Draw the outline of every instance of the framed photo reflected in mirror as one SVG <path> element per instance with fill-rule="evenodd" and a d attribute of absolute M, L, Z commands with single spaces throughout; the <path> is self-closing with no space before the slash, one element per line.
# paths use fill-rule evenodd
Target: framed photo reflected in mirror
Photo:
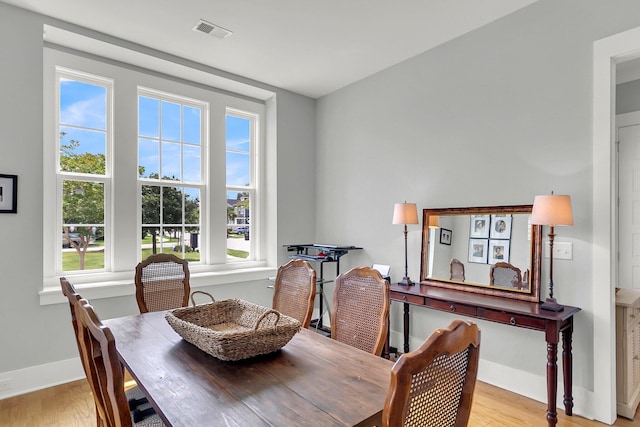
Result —
<path fill-rule="evenodd" d="M 490 220 L 490 215 L 470 215 L 470 227 L 469 238 L 489 238 Z"/>
<path fill-rule="evenodd" d="M 451 245 L 452 234 L 452 230 L 447 229 L 443 228 L 440 228 L 440 243 L 443 244 L 447 245 Z"/>
<path fill-rule="evenodd" d="M 468 261 L 474 263 L 487 263 L 488 239 L 469 239 L 469 252 Z"/>

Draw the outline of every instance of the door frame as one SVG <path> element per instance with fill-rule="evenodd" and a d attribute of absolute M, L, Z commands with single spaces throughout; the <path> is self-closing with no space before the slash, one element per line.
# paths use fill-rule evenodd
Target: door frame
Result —
<path fill-rule="evenodd" d="M 616 183 L 617 169 L 615 152 L 616 132 L 615 102 L 616 64 L 632 59 L 640 56 L 640 27 L 632 29 L 594 42 L 593 71 L 593 180 L 592 231 L 593 239 L 592 252 L 593 328 L 594 332 L 593 341 L 594 370 L 593 375 L 593 399 L 594 415 L 597 420 L 611 424 L 616 421 L 616 389 L 615 296 L 614 285 L 617 281 L 617 264 L 616 260 L 617 240 L 617 222 Z"/>

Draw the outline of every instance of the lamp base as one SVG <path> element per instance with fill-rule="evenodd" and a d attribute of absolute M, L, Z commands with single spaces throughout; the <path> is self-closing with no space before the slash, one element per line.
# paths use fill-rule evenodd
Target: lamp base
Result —
<path fill-rule="evenodd" d="M 398 285 L 407 286 L 411 286 L 415 285 L 415 281 L 414 283 L 409 277 L 404 277 L 402 281 L 398 282 Z"/>
<path fill-rule="evenodd" d="M 540 308 L 544 310 L 559 312 L 564 310 L 564 306 L 558 304 L 555 298 L 547 298 L 545 302 L 541 304 Z"/>

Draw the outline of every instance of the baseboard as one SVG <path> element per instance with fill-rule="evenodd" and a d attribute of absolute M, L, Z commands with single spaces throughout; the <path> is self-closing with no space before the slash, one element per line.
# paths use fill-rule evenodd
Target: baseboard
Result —
<path fill-rule="evenodd" d="M 546 404 L 547 400 L 546 376 L 540 376 L 523 371 L 515 369 L 486 360 L 481 359 L 479 363 L 478 379 L 482 381 Z M 574 384 L 572 392 L 574 405 L 573 409 L 573 413 L 587 419 L 593 420 L 595 416 L 593 412 L 593 392 L 585 389 Z M 556 404 L 558 413 L 564 412 L 563 395 L 564 385 L 562 379 L 562 366 L 558 366 L 558 374 L 557 397 Z"/>
<path fill-rule="evenodd" d="M 38 390 L 85 378 L 85 375 L 81 365 L 80 357 L 74 358 L 7 372 L 0 373 L 0 400 Z"/>
<path fill-rule="evenodd" d="M 546 404 L 547 400 L 546 376 L 541 376 L 495 363 L 481 358 L 479 363 L 478 380 Z M 574 402 L 573 413 L 582 417 L 594 420 L 593 403 L 594 395 L 592 391 L 587 390 L 574 384 L 572 393 Z M 562 367 L 560 363 L 558 367 L 558 396 L 556 405 L 558 413 L 564 412 L 563 395 Z M 402 348 L 403 337 L 401 333 L 391 331 L 390 336 L 391 345 L 396 345 L 401 352 Z M 424 341 L 410 338 L 410 349 L 417 349 Z"/>
<path fill-rule="evenodd" d="M 617 402 L 617 413 L 622 416 L 629 419 L 633 420 L 639 404 L 640 404 L 640 387 L 637 387 L 630 398 L 628 402 Z"/>

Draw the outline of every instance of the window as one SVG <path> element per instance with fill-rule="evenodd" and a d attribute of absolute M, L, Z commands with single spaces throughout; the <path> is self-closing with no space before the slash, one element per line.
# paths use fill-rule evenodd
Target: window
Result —
<path fill-rule="evenodd" d="M 205 85 L 145 72 L 141 69 L 44 47 L 45 112 L 44 164 L 45 176 L 43 198 L 45 295 L 59 290 L 59 275 L 71 277 L 76 284 L 90 283 L 106 287 L 133 283 L 134 266 L 153 252 L 170 252 L 191 262 L 192 283 L 206 285 L 256 279 L 272 268 L 273 259 L 266 260 L 266 241 L 259 226 L 269 212 L 260 206 L 262 189 L 259 173 L 265 160 L 259 156 L 265 109 L 264 102 L 220 91 Z M 113 286 L 112 290 L 98 295 L 121 295 L 130 291 L 130 287 Z M 233 199 L 233 223 L 229 222 L 229 199 Z"/>
<path fill-rule="evenodd" d="M 143 260 L 153 253 L 173 253 L 192 262 L 200 261 L 199 239 L 201 227 L 201 207 L 200 201 L 205 189 L 202 173 L 203 149 L 202 135 L 207 133 L 203 127 L 208 110 L 206 103 L 200 103 L 144 90 L 138 90 L 138 171 L 141 188 L 141 199 L 142 221 L 141 229 L 142 243 L 141 252 Z"/>
<path fill-rule="evenodd" d="M 58 138 L 58 162 L 57 169 L 58 203 L 61 207 L 61 244 L 58 238 L 54 239 L 61 250 L 62 271 L 96 270 L 105 269 L 104 243 L 105 231 L 105 198 L 110 186 L 109 171 L 110 164 L 109 149 L 111 137 L 111 131 L 109 127 L 112 86 L 109 80 L 65 70 L 59 70 L 57 75 L 58 101 L 58 120 L 56 134 Z"/>
<path fill-rule="evenodd" d="M 251 215 L 252 208 L 251 203 L 254 198 L 255 191 L 254 180 L 253 153 L 255 129 L 255 117 L 236 111 L 228 110 L 226 117 L 225 125 L 226 137 L 226 178 L 227 200 L 227 251 L 229 260 L 241 260 L 251 257 Z"/>

